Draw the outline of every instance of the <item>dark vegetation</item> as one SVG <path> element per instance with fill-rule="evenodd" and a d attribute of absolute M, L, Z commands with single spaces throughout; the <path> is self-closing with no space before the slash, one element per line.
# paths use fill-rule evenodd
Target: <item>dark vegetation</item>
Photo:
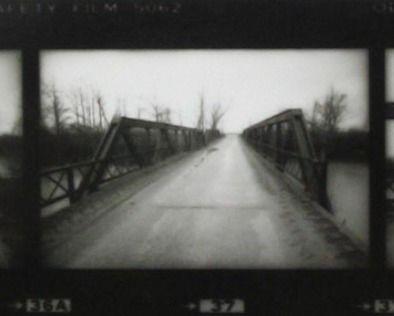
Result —
<path fill-rule="evenodd" d="M 368 132 L 363 130 L 353 129 L 345 131 L 338 131 L 329 136 L 322 134 L 317 131 L 310 130 L 312 140 L 318 157 L 325 157 L 328 161 L 335 160 L 358 162 L 364 162 L 368 160 Z"/>
<path fill-rule="evenodd" d="M 88 160 L 92 156 L 104 133 L 104 131 L 99 130 L 86 127 L 84 128 L 71 128 L 65 129 L 59 134 L 55 134 L 49 129 L 42 127 L 40 133 L 40 159 L 42 167 L 56 166 Z"/>
<path fill-rule="evenodd" d="M 7 134 L 0 136 L 0 162 L 2 170 L 0 173 L 0 221 L 12 219 L 15 214 L 15 210 L 19 209 L 19 203 L 22 197 L 21 182 L 22 149 L 22 140 L 21 136 Z"/>
<path fill-rule="evenodd" d="M 60 91 L 53 85 L 44 84 L 42 94 L 42 113 L 40 143 L 40 160 L 42 169 L 89 160 L 93 155 L 109 124 L 108 115 L 103 97 L 99 91 L 86 89 L 80 87 L 67 93 Z M 206 103 L 202 94 L 200 98 L 196 127 L 203 130 L 210 129 L 217 130 L 218 126 L 226 111 L 218 103 L 211 105 L 209 114 L 205 114 Z M 177 123 L 172 122 L 172 109 L 156 102 L 152 102 L 144 108 L 138 108 L 138 118 L 142 112 L 151 113 L 151 121 L 182 125 L 182 119 Z M 131 132 L 133 136 L 133 141 L 140 152 L 151 150 L 152 144 L 148 144 L 148 136 L 145 130 L 133 129 Z M 126 145 L 121 142 L 115 145 L 115 155 L 122 155 L 128 153 Z M 116 110 L 115 116 L 125 115 L 126 103 Z M 152 129 L 151 140 L 159 132 Z M 176 136 L 170 133 L 169 137 L 176 143 Z M 210 117 L 208 126 L 206 115 Z"/>
<path fill-rule="evenodd" d="M 0 136 L 0 163 L 3 170 L 0 174 L 0 228 L 2 241 L 15 253 L 20 246 L 22 241 L 22 231 L 23 223 L 20 219 L 24 217 L 20 215 L 24 211 L 23 198 L 24 194 L 23 189 L 23 185 L 21 177 L 22 151 L 22 140 L 21 136 L 7 134 Z M 11 256 L 10 260 L 13 260 L 13 256 Z"/>
<path fill-rule="evenodd" d="M 6 134 L 0 136 L 0 159 L 6 160 L 8 169 L 13 176 L 19 176 L 21 171 L 22 155 L 22 137 L 18 135 Z M 1 172 L 0 175 L 1 178 Z"/>
<path fill-rule="evenodd" d="M 338 127 L 346 114 L 347 105 L 346 102 L 346 95 L 339 93 L 333 89 L 329 93 L 322 102 L 315 101 L 312 114 L 310 118 L 308 126 L 312 140 L 317 153 L 318 157 L 329 160 L 343 160 L 355 162 L 362 162 L 368 160 L 368 131 L 359 129 L 353 129 L 343 130 Z"/>
<path fill-rule="evenodd" d="M 15 178 L 0 178 L 0 208 L 1 212 L 0 216 L 2 220 L 0 221 L 7 220 L 15 220 L 15 216 L 16 214 L 15 210 L 18 210 L 21 205 L 20 202 L 23 195 L 22 184 L 21 177 Z"/>

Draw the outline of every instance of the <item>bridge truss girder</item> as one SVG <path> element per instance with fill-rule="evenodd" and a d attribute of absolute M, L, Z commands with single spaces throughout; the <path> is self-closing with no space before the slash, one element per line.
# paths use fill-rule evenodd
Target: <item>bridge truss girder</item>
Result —
<path fill-rule="evenodd" d="M 324 207 L 329 208 L 329 206 L 326 189 L 326 163 L 317 159 L 313 144 L 301 109 L 287 110 L 265 120 L 259 122 L 249 127 L 243 131 L 243 135 L 247 142 L 260 152 L 267 158 L 276 165 L 278 169 L 285 172 L 290 168 L 287 166 L 291 164 L 299 166 L 300 174 L 287 172 L 304 185 L 305 190 Z"/>
<path fill-rule="evenodd" d="M 119 117 L 113 119 L 90 160 L 48 169 L 41 172 L 40 177 L 52 186 L 47 194 L 41 193 L 40 203 L 43 208 L 67 198 L 70 203 L 74 203 L 90 192 L 96 191 L 101 184 L 109 181 L 164 159 L 169 156 L 182 152 L 186 152 L 201 148 L 220 136 L 220 132 L 216 130 L 202 130 L 159 122 L 155 122 L 124 117 Z"/>
<path fill-rule="evenodd" d="M 106 133 L 102 139 L 93 157 L 91 166 L 84 176 L 78 189 L 76 197 L 78 200 L 87 192 L 91 192 L 97 190 L 107 166 L 110 162 L 115 143 L 120 138 L 122 138 L 127 148 L 130 157 L 134 159 L 140 169 L 155 162 L 155 160 L 161 160 L 160 153 L 163 148 L 163 143 L 169 152 L 167 156 L 176 154 L 179 150 L 188 151 L 199 148 L 205 145 L 212 139 L 220 135 L 217 131 L 203 131 L 198 129 L 169 124 L 168 123 L 147 121 L 143 120 L 124 117 L 119 117 L 112 120 Z M 144 129 L 148 136 L 149 142 L 148 146 L 150 146 L 152 130 L 157 131 L 152 155 L 145 155 L 139 152 L 131 134 L 130 130 L 136 128 Z M 179 138 L 183 139 L 183 146 L 180 145 Z"/>

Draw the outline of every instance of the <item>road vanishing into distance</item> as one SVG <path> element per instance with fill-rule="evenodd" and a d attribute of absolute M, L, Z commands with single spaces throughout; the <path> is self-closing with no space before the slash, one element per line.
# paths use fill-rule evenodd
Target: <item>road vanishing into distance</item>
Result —
<path fill-rule="evenodd" d="M 109 211 L 84 229 L 79 231 L 47 253 L 47 264 L 54 267 L 114 269 L 123 268 L 165 269 L 182 268 L 202 269 L 231 268 L 237 269 L 316 268 L 342 268 L 364 266 L 366 258 L 332 222 L 315 209 L 308 198 L 300 197 L 290 190 L 276 171 L 264 164 L 259 156 L 237 135 L 228 135 L 166 168 L 158 178 Z"/>

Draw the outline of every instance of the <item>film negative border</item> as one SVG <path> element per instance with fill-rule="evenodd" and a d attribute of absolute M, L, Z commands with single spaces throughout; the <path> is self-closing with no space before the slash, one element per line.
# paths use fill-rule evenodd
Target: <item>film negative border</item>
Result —
<path fill-rule="evenodd" d="M 246 41 L 240 39 L 241 32 L 235 34 L 236 41 L 231 41 L 231 29 L 217 33 L 206 39 L 200 38 L 196 41 L 173 39 L 162 40 L 158 39 L 161 32 L 144 27 L 131 36 L 132 41 L 123 42 L 126 37 L 114 39 L 115 44 L 111 44 L 111 33 L 102 29 L 95 30 L 95 40 L 86 42 L 90 31 L 80 34 L 74 43 L 70 40 L 71 30 L 67 31 L 65 37 L 54 40 L 54 35 L 61 29 L 60 22 L 51 34 L 39 39 L 38 30 L 27 32 L 25 27 L 15 26 L 19 34 L 14 36 L 8 35 L 4 38 L 5 47 L 13 47 L 23 50 L 23 64 L 24 152 L 24 178 L 27 193 L 24 214 L 26 218 L 26 247 L 23 257 L 23 272 L 15 274 L 11 271 L 5 278 L 5 284 L 12 284 L 15 279 L 27 278 L 28 284 L 20 280 L 16 286 L 24 289 L 19 297 L 33 299 L 53 297 L 64 297 L 71 300 L 76 311 L 113 311 L 120 313 L 134 308 L 143 301 L 146 309 L 141 308 L 141 314 L 155 312 L 160 315 L 160 306 L 170 309 L 175 305 L 197 304 L 200 299 L 244 298 L 247 314 L 258 314 L 251 311 L 262 310 L 273 313 L 279 310 L 286 310 L 285 302 L 291 302 L 289 311 L 301 310 L 308 314 L 319 311 L 323 314 L 336 311 L 339 316 L 348 306 L 358 306 L 389 295 L 392 290 L 391 277 L 385 270 L 385 229 L 384 184 L 381 176 L 385 174 L 384 149 L 384 122 L 389 116 L 385 108 L 385 92 L 382 86 L 385 69 L 384 57 L 385 45 L 372 45 L 377 40 L 370 32 L 364 39 L 360 35 L 353 40 L 343 36 L 336 43 L 348 47 L 369 47 L 370 77 L 370 114 L 371 140 L 370 149 L 371 165 L 370 225 L 371 235 L 370 252 L 371 268 L 366 271 L 317 271 L 274 271 L 270 272 L 256 271 L 233 272 L 213 271 L 208 272 L 194 271 L 186 272 L 120 271 L 116 272 L 104 271 L 42 271 L 40 265 L 39 245 L 40 239 L 38 197 L 38 184 L 39 156 L 37 143 L 39 115 L 39 64 L 38 55 L 41 48 L 135 48 L 163 47 L 167 48 L 208 47 L 312 47 L 334 47 L 339 30 L 331 34 L 325 32 L 321 39 L 314 38 L 317 33 L 306 31 L 311 37 L 299 39 L 290 32 L 291 22 L 287 27 L 287 33 L 276 40 L 269 37 L 266 43 L 257 37 L 256 24 L 250 27 L 255 35 Z M 387 20 L 384 26 L 375 26 L 374 32 L 390 29 L 389 13 L 385 13 Z M 119 296 L 115 301 L 108 297 L 114 293 L 107 293 L 109 288 L 116 288 Z M 80 290 L 71 295 L 80 282 L 88 284 L 84 291 Z M 313 294 L 324 279 L 321 298 Z M 173 294 L 164 294 L 175 284 L 169 281 L 177 278 L 184 281 L 176 281 Z M 97 41 L 100 31 L 107 34 L 105 43 Z M 148 40 L 140 37 L 145 32 L 156 35 Z M 208 33 L 207 26 L 194 28 L 194 34 L 203 29 Z M 177 314 L 192 314 L 188 311 L 175 309 Z M 188 282 L 191 288 L 180 300 Z M 255 293 L 242 296 L 240 291 L 251 292 L 251 287 Z M 354 296 L 349 294 L 341 299 L 340 294 L 353 291 Z M 343 291 L 339 289 L 339 283 L 348 284 Z M 105 27 L 117 29 L 117 25 L 109 23 Z M 107 288 L 99 295 L 100 301 L 92 296 Z M 302 293 L 300 300 L 296 294 L 297 287 Z M 133 282 L 135 286 L 130 295 L 130 286 Z M 264 30 L 261 36 L 269 34 L 269 30 Z M 179 30 L 175 23 L 172 32 Z M 227 35 L 219 40 L 214 36 Z M 24 36 L 32 32 L 30 40 Z M 390 41 L 383 36 L 382 42 Z M 327 313 L 321 310 L 328 306 Z"/>

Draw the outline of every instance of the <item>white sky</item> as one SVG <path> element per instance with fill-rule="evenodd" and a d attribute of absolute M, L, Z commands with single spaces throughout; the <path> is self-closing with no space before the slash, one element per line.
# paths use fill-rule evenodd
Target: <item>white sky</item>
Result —
<path fill-rule="evenodd" d="M 1 99 L 0 108 L 0 135 L 6 133 L 12 133 L 16 121 L 19 117 L 21 108 L 21 54 L 17 51 L 0 51 L 0 101 Z"/>
<path fill-rule="evenodd" d="M 206 112 L 209 112 L 209 106 L 215 103 L 220 103 L 228 110 L 219 127 L 226 132 L 240 132 L 249 125 L 273 115 L 284 109 L 298 107 L 311 111 L 315 99 L 323 100 L 333 86 L 337 91 L 347 94 L 348 108 L 341 128 L 358 127 L 367 127 L 367 104 L 368 100 L 367 61 L 366 51 L 362 50 L 137 50 L 101 51 L 43 51 L 41 61 L 42 81 L 46 83 L 55 83 L 58 89 L 66 94 L 74 87 L 83 86 L 90 86 L 101 91 L 104 97 L 107 116 L 112 116 L 116 110 L 119 98 L 125 98 L 127 106 L 126 115 L 136 117 L 137 107 L 145 107 L 142 118 L 153 119 L 149 102 L 156 102 L 173 110 L 172 122 L 179 125 L 181 117 L 183 125 L 195 126 L 198 112 L 199 94 L 203 92 L 206 102 Z"/>

